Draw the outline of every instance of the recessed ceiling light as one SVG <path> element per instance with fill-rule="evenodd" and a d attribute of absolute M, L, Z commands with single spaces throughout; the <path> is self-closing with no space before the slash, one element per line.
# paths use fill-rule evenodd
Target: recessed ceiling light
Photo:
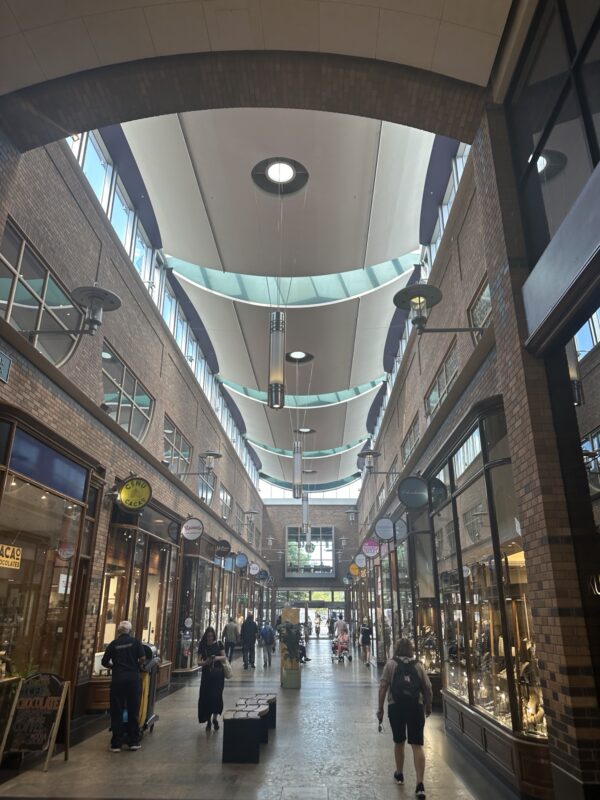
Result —
<path fill-rule="evenodd" d="M 273 162 L 266 168 L 266 175 L 273 183 L 286 184 L 290 182 L 295 176 L 295 171 L 292 165 L 286 161 L 278 160 Z"/>
<path fill-rule="evenodd" d="M 112 353 L 105 351 L 103 351 L 102 354 L 102 359 L 105 360 L 111 360 L 113 357 Z"/>
<path fill-rule="evenodd" d="M 294 429 L 294 433 L 307 434 L 313 433 L 317 431 L 314 431 L 316 430 L 309 427 L 299 427 L 298 429 Z"/>
<path fill-rule="evenodd" d="M 302 470 L 303 474 L 316 474 L 317 472 L 317 470 L 313 469 L 304 469 Z"/>
<path fill-rule="evenodd" d="M 289 363 L 302 364 L 307 363 L 313 360 L 314 356 L 311 354 L 304 351 L 297 350 L 286 353 L 286 359 Z"/>

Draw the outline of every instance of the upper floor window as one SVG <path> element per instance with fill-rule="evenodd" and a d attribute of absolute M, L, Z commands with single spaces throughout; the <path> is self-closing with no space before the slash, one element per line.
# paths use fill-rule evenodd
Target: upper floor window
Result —
<path fill-rule="evenodd" d="M 41 333 L 30 337 L 30 342 L 54 364 L 59 365 L 65 362 L 72 352 L 77 342 L 77 334 L 69 334 L 66 330 L 76 330 L 81 327 L 83 316 L 81 312 L 27 241 L 9 222 L 0 243 L 0 315 L 16 329 L 21 331 L 34 330 L 48 331 L 48 335 Z"/>
<path fill-rule="evenodd" d="M 207 470 L 207 465 L 205 460 L 202 456 L 198 456 L 198 477 L 197 492 L 199 496 L 207 505 L 211 505 L 213 498 L 216 481 L 215 472 Z"/>
<path fill-rule="evenodd" d="M 192 449 L 190 444 L 173 422 L 167 415 L 165 415 L 164 426 L 164 441 L 163 460 L 174 474 L 182 475 L 188 472 L 191 466 L 191 457 Z"/>
<path fill-rule="evenodd" d="M 486 283 L 480 290 L 474 300 L 469 309 L 469 314 L 470 324 L 474 327 L 484 327 L 488 325 L 491 313 L 491 301 L 489 284 Z M 473 335 L 478 339 L 482 336 L 482 332 L 477 332 Z"/>
<path fill-rule="evenodd" d="M 380 488 L 377 495 L 376 506 L 377 504 L 377 510 L 381 509 L 385 501 L 386 492 L 384 483 Z"/>
<path fill-rule="evenodd" d="M 226 520 L 230 517 L 232 508 L 232 496 L 223 485 L 221 485 L 219 494 L 220 498 L 221 510 L 221 514 L 222 518 Z"/>
<path fill-rule="evenodd" d="M 575 340 L 578 358 L 582 358 L 595 347 L 600 343 L 600 309 L 597 309 L 576 334 Z"/>
<path fill-rule="evenodd" d="M 445 398 L 458 372 L 458 363 L 455 342 L 448 353 L 444 362 L 440 368 L 425 399 L 425 408 L 427 416 L 430 417 L 434 415 Z"/>
<path fill-rule="evenodd" d="M 138 272 L 147 285 L 152 281 L 152 264 L 153 250 L 149 243 L 142 225 L 138 222 L 134 239 L 132 251 L 132 262 Z"/>
<path fill-rule="evenodd" d="M 417 415 L 413 421 L 405 437 L 401 446 L 401 450 L 403 463 L 405 465 L 413 451 L 419 439 L 419 420 Z"/>
<path fill-rule="evenodd" d="M 333 555 L 333 528 L 328 526 L 318 527 L 311 527 L 311 541 L 307 544 L 306 537 L 301 528 L 289 526 L 287 530 L 286 563 L 286 576 L 298 576 L 299 573 L 313 577 L 327 577 L 331 578 L 335 571 Z"/>
<path fill-rule="evenodd" d="M 103 344 L 102 361 L 104 404 L 108 414 L 123 428 L 135 438 L 140 441 L 144 438 L 150 423 L 154 404 L 154 400 L 144 386 L 124 364 L 105 340 Z"/>
<path fill-rule="evenodd" d="M 163 318 L 170 330 L 173 330 L 174 321 L 176 309 L 176 300 L 174 295 L 169 287 L 165 285 L 163 294 L 162 313 Z"/>
<path fill-rule="evenodd" d="M 128 198 L 122 182 L 118 179 L 114 194 L 110 218 L 111 223 L 117 235 L 125 248 L 129 251 L 129 245 L 133 228 L 133 224 L 135 215 L 131 203 Z"/>
<path fill-rule="evenodd" d="M 85 140 L 81 144 L 81 149 L 78 155 L 86 178 L 104 209 L 108 207 L 113 172 L 113 168 L 107 152 L 99 136 L 91 132 L 85 136 Z"/>
<path fill-rule="evenodd" d="M 398 459 L 397 455 L 394 459 L 386 477 L 386 484 L 387 492 L 389 493 L 392 491 L 395 481 L 398 476 Z"/>

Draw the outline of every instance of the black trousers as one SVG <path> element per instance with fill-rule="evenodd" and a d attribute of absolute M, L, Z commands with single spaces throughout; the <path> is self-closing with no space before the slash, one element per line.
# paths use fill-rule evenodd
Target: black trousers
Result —
<path fill-rule="evenodd" d="M 111 747 L 121 747 L 126 734 L 129 745 L 139 743 L 139 731 L 138 718 L 141 686 L 139 673 L 113 674 L 110 690 L 110 707 L 112 738 Z M 127 724 L 123 724 L 123 711 L 127 707 L 128 719 Z"/>
<path fill-rule="evenodd" d="M 235 643 L 235 641 L 225 640 L 225 654 L 230 663 L 233 658 Z"/>
<path fill-rule="evenodd" d="M 244 666 L 253 666 L 255 663 L 255 640 L 250 642 L 243 642 L 243 658 Z"/>

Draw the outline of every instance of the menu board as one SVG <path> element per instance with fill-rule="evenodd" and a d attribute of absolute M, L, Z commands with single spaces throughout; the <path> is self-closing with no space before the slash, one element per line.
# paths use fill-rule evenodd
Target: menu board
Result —
<path fill-rule="evenodd" d="M 53 753 L 59 730 L 60 723 L 64 712 L 64 728 L 65 760 L 68 760 L 70 710 L 68 701 L 70 684 L 56 675 L 48 673 L 39 673 L 28 678 L 22 682 L 9 726 L 4 749 L 9 752 L 49 752 L 43 771 L 47 770 L 49 761 Z"/>

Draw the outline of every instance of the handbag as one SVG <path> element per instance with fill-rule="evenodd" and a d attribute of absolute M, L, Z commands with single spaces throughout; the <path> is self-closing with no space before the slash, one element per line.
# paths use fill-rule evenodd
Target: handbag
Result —
<path fill-rule="evenodd" d="M 231 679 L 233 674 L 232 668 L 230 662 L 226 659 L 223 663 L 222 661 L 224 675 L 225 679 Z"/>

